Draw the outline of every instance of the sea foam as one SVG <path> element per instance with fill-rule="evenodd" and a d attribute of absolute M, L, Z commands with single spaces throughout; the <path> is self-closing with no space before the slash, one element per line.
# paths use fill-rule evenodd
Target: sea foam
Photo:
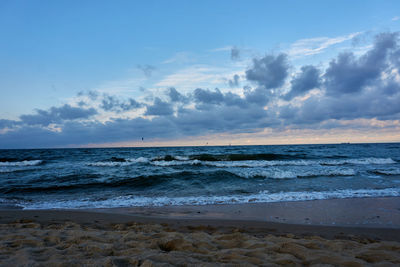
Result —
<path fill-rule="evenodd" d="M 0 162 L 0 167 L 4 167 L 17 166 L 21 167 L 22 166 L 34 166 L 39 165 L 44 161 L 40 160 L 26 160 L 22 161 Z"/>
<path fill-rule="evenodd" d="M 19 204 L 25 209 L 70 209 L 93 208 L 107 208 L 137 206 L 158 206 L 181 205 L 200 205 L 223 204 L 264 203 L 272 202 L 295 201 L 321 200 L 328 199 L 358 198 L 375 197 L 396 197 L 400 196 L 400 188 L 387 188 L 383 189 L 372 189 L 344 190 L 313 192 L 285 192 L 271 193 L 267 191 L 261 191 L 255 194 L 243 195 L 217 196 L 176 197 L 148 197 L 122 196 L 99 200 L 94 200 L 89 198 L 85 198 L 72 200 L 62 200 L 49 202 L 45 201 L 41 202 L 30 202 Z"/>

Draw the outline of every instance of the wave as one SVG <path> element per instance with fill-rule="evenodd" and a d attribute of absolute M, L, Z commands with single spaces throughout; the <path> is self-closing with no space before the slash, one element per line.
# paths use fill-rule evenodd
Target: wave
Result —
<path fill-rule="evenodd" d="M 356 171 L 352 169 L 348 168 L 324 168 L 308 170 L 299 170 L 293 171 L 289 170 L 285 170 L 274 168 L 269 168 L 267 169 L 239 169 L 229 170 L 231 173 L 244 178 L 251 178 L 260 177 L 274 179 L 287 179 L 302 178 L 322 176 L 352 176 L 356 175 Z"/>
<path fill-rule="evenodd" d="M 389 169 L 387 170 L 375 170 L 372 172 L 376 174 L 391 175 L 400 175 L 400 169 Z"/>
<path fill-rule="evenodd" d="M 306 154 L 298 154 L 294 155 L 286 154 L 260 153 L 262 154 L 229 154 L 221 155 L 205 154 L 193 155 L 189 156 L 190 161 L 191 160 L 210 161 L 237 161 L 260 160 L 264 160 L 268 161 L 277 160 L 282 160 L 297 159 L 302 158 L 300 159 L 306 158 Z"/>
<path fill-rule="evenodd" d="M 126 166 L 127 166 L 140 163 L 148 163 L 149 161 L 149 159 L 142 157 L 129 159 L 117 158 L 114 157 L 109 160 L 111 161 L 103 161 L 87 163 L 88 166 L 107 167 Z"/>
<path fill-rule="evenodd" d="M 319 192 L 308 192 L 304 191 L 298 192 L 285 192 L 271 193 L 267 191 L 261 191 L 255 194 L 241 195 L 217 196 L 201 196 L 179 197 L 158 197 L 124 196 L 120 196 L 107 199 L 97 200 L 85 198 L 72 200 L 57 200 L 49 202 L 45 201 L 39 202 L 25 202 L 17 203 L 25 209 L 72 209 L 95 208 L 108 208 L 138 206 L 159 206 L 182 205 L 201 205 L 224 204 L 262 203 L 293 201 L 304 201 L 330 199 L 358 198 L 377 197 L 400 197 L 400 188 L 387 188 L 385 189 L 369 189 L 325 191 Z"/>
<path fill-rule="evenodd" d="M 209 173 L 201 173 L 185 171 L 180 171 L 178 172 L 173 172 L 154 175 L 143 175 L 130 178 L 118 179 L 109 179 L 105 180 L 101 179 L 96 175 L 89 175 L 80 179 L 75 175 L 70 175 L 59 178 L 55 183 L 39 186 L 33 186 L 29 184 L 25 186 L 11 187 L 9 186 L 0 188 L 0 193 L 8 194 L 15 193 L 40 193 L 61 192 L 77 190 L 78 191 L 84 190 L 102 189 L 124 187 L 137 189 L 155 187 L 165 185 L 169 185 L 168 183 L 174 180 L 198 182 L 200 180 L 204 180 L 209 182 L 217 177 L 219 180 L 232 178 L 232 175 L 228 172 L 224 171 L 210 172 L 211 175 L 206 175 Z M 69 183 L 72 179 L 76 181 L 75 183 Z M 92 178 L 92 180 L 86 180 L 84 178 Z M 58 181 L 64 181 L 61 183 Z"/>
<path fill-rule="evenodd" d="M 0 162 L 0 167 L 6 167 L 29 166 L 34 166 L 42 164 L 44 162 L 41 160 L 25 160 L 21 161 L 6 161 Z"/>
<path fill-rule="evenodd" d="M 187 156 L 169 155 L 150 158 L 143 157 L 135 158 L 123 158 L 113 157 L 106 161 L 103 161 L 87 163 L 88 166 L 107 167 L 129 166 L 135 164 L 149 164 L 157 166 L 166 167 L 188 165 L 198 165 L 220 167 L 245 167 L 250 168 L 259 167 L 282 166 L 304 166 L 317 165 L 326 166 L 349 165 L 374 165 L 395 164 L 397 162 L 390 158 L 375 158 L 371 157 L 367 158 L 358 158 L 348 159 L 350 158 L 334 159 L 330 158 L 324 159 L 291 159 L 294 157 L 300 157 L 281 154 L 233 154 L 221 155 L 201 154 Z"/>
<path fill-rule="evenodd" d="M 378 165 L 389 164 L 393 164 L 397 163 L 397 162 L 390 158 L 370 158 L 372 157 L 368 158 L 349 159 L 343 160 L 335 160 L 323 162 L 322 161 L 321 165 L 341 165 L 346 164 L 363 165 L 374 164 Z"/>
<path fill-rule="evenodd" d="M 282 160 L 297 159 L 301 159 L 306 158 L 306 154 L 298 154 L 294 155 L 286 154 L 260 153 L 262 154 L 200 154 L 185 156 L 180 156 L 168 155 L 156 157 L 153 158 L 152 161 L 196 161 L 194 160 L 205 162 L 230 161 L 237 161 L 260 160 Z"/>
<path fill-rule="evenodd" d="M 192 165 L 201 165 L 219 167 L 250 167 L 248 168 L 257 167 L 284 166 L 302 166 L 319 165 L 323 166 L 352 165 L 364 165 L 373 164 L 377 165 L 392 164 L 398 163 L 390 158 L 360 158 L 358 159 L 343 159 L 305 160 L 273 160 L 269 161 L 265 160 L 254 160 L 232 161 L 203 161 L 198 159 L 190 160 L 154 160 L 149 162 L 153 165 L 162 166 L 169 166 Z"/>
<path fill-rule="evenodd" d="M 356 175 L 356 171 L 349 168 L 329 168 L 305 170 L 282 170 L 277 168 L 261 169 L 248 169 L 234 168 L 227 170 L 201 171 L 174 171 L 151 175 L 144 175 L 128 178 L 120 179 L 116 178 L 102 179 L 97 175 L 88 175 L 84 176 L 70 175 L 57 178 L 57 180 L 50 183 L 33 186 L 29 184 L 23 186 L 13 187 L 7 186 L 0 189 L 0 193 L 7 194 L 12 194 L 17 193 L 21 194 L 62 192 L 73 191 L 90 191 L 102 189 L 123 188 L 131 188 L 137 190 L 145 189 L 150 190 L 157 187 L 170 188 L 171 186 L 186 187 L 191 188 L 194 184 L 198 187 L 209 185 L 213 183 L 233 182 L 238 179 L 250 179 L 254 178 L 277 179 L 285 179 L 308 178 L 323 176 L 352 176 Z"/>
<path fill-rule="evenodd" d="M 162 167 L 171 166 L 190 165 L 199 165 L 204 164 L 199 160 L 184 160 L 182 161 L 178 160 L 168 161 L 161 160 L 159 161 L 155 161 L 149 162 L 153 165 L 158 166 L 164 166 Z"/>

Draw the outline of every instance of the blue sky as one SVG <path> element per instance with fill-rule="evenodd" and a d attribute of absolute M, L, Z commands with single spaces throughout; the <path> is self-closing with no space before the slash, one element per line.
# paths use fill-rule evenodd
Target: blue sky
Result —
<path fill-rule="evenodd" d="M 399 60 L 400 1 L 44 1 L 0 1 L 0 8 L 0 148 L 19 147 L 184 145 L 219 144 L 256 144 L 399 141 L 399 111 L 395 107 L 400 99 Z"/>

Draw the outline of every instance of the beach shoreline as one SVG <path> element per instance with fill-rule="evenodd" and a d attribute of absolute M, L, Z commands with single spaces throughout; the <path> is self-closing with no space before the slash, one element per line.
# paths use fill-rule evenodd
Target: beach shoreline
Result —
<path fill-rule="evenodd" d="M 88 264 L 108 266 L 167 266 L 171 264 L 184 264 L 206 266 L 217 264 L 272 265 L 299 264 L 326 264 L 360 266 L 372 263 L 382 263 L 392 265 L 400 263 L 400 198 L 348 199 L 315 201 L 198 206 L 139 207 L 104 209 L 80 210 L 28 210 L 4 209 L 0 210 L 0 263 L 15 265 L 59 265 L 57 266 Z M 332 217 L 342 214 L 335 224 L 327 223 Z M 309 216 L 309 221 L 303 222 L 303 216 Z M 345 222 L 346 213 L 349 220 Z M 326 211 L 321 215 L 323 207 Z M 373 220 L 366 219 L 375 216 Z"/>
<path fill-rule="evenodd" d="M 314 234 L 330 238 L 341 233 L 349 235 L 354 234 L 385 240 L 400 241 L 400 197 L 383 197 L 381 198 L 363 198 L 335 199 L 262 203 L 199 205 L 107 208 L 87 209 L 62 209 L 38 210 L 0 209 L 0 223 L 4 224 L 22 220 L 30 220 L 45 224 L 70 221 L 80 224 L 100 223 L 105 224 L 128 223 L 132 222 L 158 224 L 167 224 L 173 226 L 205 226 L 250 229 L 261 231 L 272 229 L 274 233 L 279 233 Z"/>

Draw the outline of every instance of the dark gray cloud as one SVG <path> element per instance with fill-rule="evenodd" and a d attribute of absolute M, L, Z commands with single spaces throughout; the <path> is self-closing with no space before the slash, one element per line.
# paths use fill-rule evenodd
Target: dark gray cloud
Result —
<path fill-rule="evenodd" d="M 219 104 L 224 101 L 224 97 L 220 90 L 217 87 L 214 92 L 212 91 L 199 88 L 196 88 L 194 92 L 194 98 L 197 103 L 208 104 Z"/>
<path fill-rule="evenodd" d="M 380 83 L 370 88 L 357 94 L 347 94 L 331 96 L 332 95 L 312 96 L 300 105 L 294 106 L 290 104 L 284 106 L 279 109 L 279 115 L 286 125 L 296 124 L 299 125 L 318 124 L 324 121 L 332 119 L 339 120 L 345 119 L 348 120 L 364 118 L 364 119 L 395 120 L 400 119 L 400 87 L 399 83 L 388 82 L 390 83 Z"/>
<path fill-rule="evenodd" d="M 358 57 L 351 53 L 343 53 L 331 61 L 319 85 L 323 89 L 320 94 L 309 97 L 306 101 L 293 105 L 290 103 L 284 106 L 279 107 L 276 112 L 285 125 L 309 125 L 329 127 L 334 127 L 334 124 L 324 123 L 330 120 L 374 119 L 383 120 L 396 120 L 400 119 L 400 84 L 397 78 L 392 74 L 397 72 L 396 67 L 396 63 L 399 58 L 397 52 L 399 48 L 399 42 L 398 33 L 384 33 L 376 36 L 374 44 L 372 48 L 364 54 Z M 302 76 L 298 76 L 291 81 L 292 89 L 296 86 L 297 78 Z M 382 73 L 385 73 L 386 78 L 382 78 Z"/>
<path fill-rule="evenodd" d="M 142 104 L 131 98 L 129 98 L 125 101 L 121 101 L 114 96 L 106 95 L 104 95 L 100 106 L 103 110 L 108 111 L 114 111 L 118 112 L 127 111 L 139 108 L 143 106 Z"/>
<path fill-rule="evenodd" d="M 291 90 L 285 95 L 282 97 L 286 100 L 290 100 L 295 97 L 298 96 L 302 95 L 312 89 L 320 86 L 320 72 L 317 68 L 313 66 L 308 65 L 306 66 L 301 67 L 301 72 L 297 75 L 291 80 Z"/>
<path fill-rule="evenodd" d="M 153 104 L 151 105 L 147 105 L 145 115 L 164 116 L 172 115 L 174 111 L 173 108 L 172 104 L 167 102 L 162 101 L 160 98 L 156 97 Z"/>
<path fill-rule="evenodd" d="M 255 58 L 253 60 L 253 66 L 246 71 L 246 76 L 247 80 L 255 82 L 260 86 L 262 86 L 267 89 L 278 88 L 282 86 L 284 82 L 288 75 L 289 65 L 287 61 L 287 55 L 282 53 L 277 56 L 269 55 L 259 59 Z"/>
<path fill-rule="evenodd" d="M 208 110 L 186 110 L 176 116 L 161 116 L 150 119 L 139 118 L 129 119 L 115 119 L 105 123 L 95 122 L 87 122 L 69 121 L 60 126 L 63 131 L 55 132 L 37 125 L 26 125 L 0 135 L 0 147 L 3 148 L 59 147 L 92 143 L 100 143 L 142 140 L 140 139 L 145 136 L 146 140 L 163 139 L 174 139 L 187 136 L 196 136 L 221 132 L 230 132 L 235 133 L 260 131 L 265 127 L 273 125 L 273 120 L 268 119 L 268 115 L 265 110 L 255 107 L 247 109 L 242 109 L 236 106 L 212 106 L 215 108 Z"/>
<path fill-rule="evenodd" d="M 230 106 L 236 106 L 242 108 L 248 108 L 251 103 L 247 102 L 246 99 L 244 99 L 238 95 L 230 92 L 228 92 L 224 94 L 224 101 L 225 105 Z"/>
<path fill-rule="evenodd" d="M 147 65 L 140 65 L 136 66 L 142 71 L 143 71 L 144 75 L 149 78 L 150 76 L 151 78 L 152 74 L 156 69 L 154 66 L 146 64 Z"/>
<path fill-rule="evenodd" d="M 87 109 L 79 107 L 73 107 L 67 104 L 60 107 L 52 107 L 48 110 L 42 110 L 40 109 L 36 110 L 36 114 L 21 115 L 20 120 L 24 123 L 30 125 L 40 125 L 47 126 L 53 123 L 59 123 L 65 120 L 86 119 L 98 113 L 94 108 Z"/>
<path fill-rule="evenodd" d="M 12 120 L 0 119 L 0 130 L 6 128 L 11 128 L 15 126 L 16 125 L 21 124 L 16 121 Z"/>
<path fill-rule="evenodd" d="M 262 87 L 260 87 L 253 89 L 249 87 L 244 87 L 244 91 L 245 99 L 248 103 L 255 104 L 262 106 L 266 105 L 272 96 L 271 92 Z"/>
<path fill-rule="evenodd" d="M 183 95 L 179 92 L 173 87 L 169 87 L 171 88 L 168 88 L 166 93 L 169 97 L 171 101 L 172 102 L 176 102 L 187 103 L 189 101 L 188 97 L 187 97 Z"/>
<path fill-rule="evenodd" d="M 240 52 L 239 48 L 238 48 L 235 46 L 231 48 L 231 59 L 234 60 L 238 60 L 240 57 Z"/>
<path fill-rule="evenodd" d="M 198 88 L 194 92 L 194 101 L 197 103 L 196 108 L 200 110 L 209 109 L 211 108 L 210 105 L 215 105 L 236 106 L 242 108 L 247 108 L 249 104 L 245 99 L 236 94 L 230 92 L 222 93 L 217 87 L 214 91 Z"/>
<path fill-rule="evenodd" d="M 228 81 L 230 87 L 237 87 L 239 86 L 239 82 L 240 78 L 239 75 L 235 74 L 232 79 Z"/>
<path fill-rule="evenodd" d="M 343 53 L 339 54 L 338 58 L 331 61 L 327 70 L 324 76 L 327 94 L 332 95 L 339 95 L 360 92 L 366 85 L 371 85 L 388 66 L 388 55 L 395 55 L 390 53 L 394 48 L 398 47 L 397 43 L 398 37 L 398 33 L 383 33 L 376 36 L 373 48 L 362 56 L 358 58 L 351 52 Z"/>
<path fill-rule="evenodd" d="M 397 48 L 392 54 L 390 58 L 392 63 L 399 71 L 400 69 L 400 48 Z"/>
<path fill-rule="evenodd" d="M 392 96 L 400 92 L 400 83 L 394 79 L 389 79 L 386 83 L 382 85 L 382 88 L 381 93 L 384 95 L 388 96 Z"/>

